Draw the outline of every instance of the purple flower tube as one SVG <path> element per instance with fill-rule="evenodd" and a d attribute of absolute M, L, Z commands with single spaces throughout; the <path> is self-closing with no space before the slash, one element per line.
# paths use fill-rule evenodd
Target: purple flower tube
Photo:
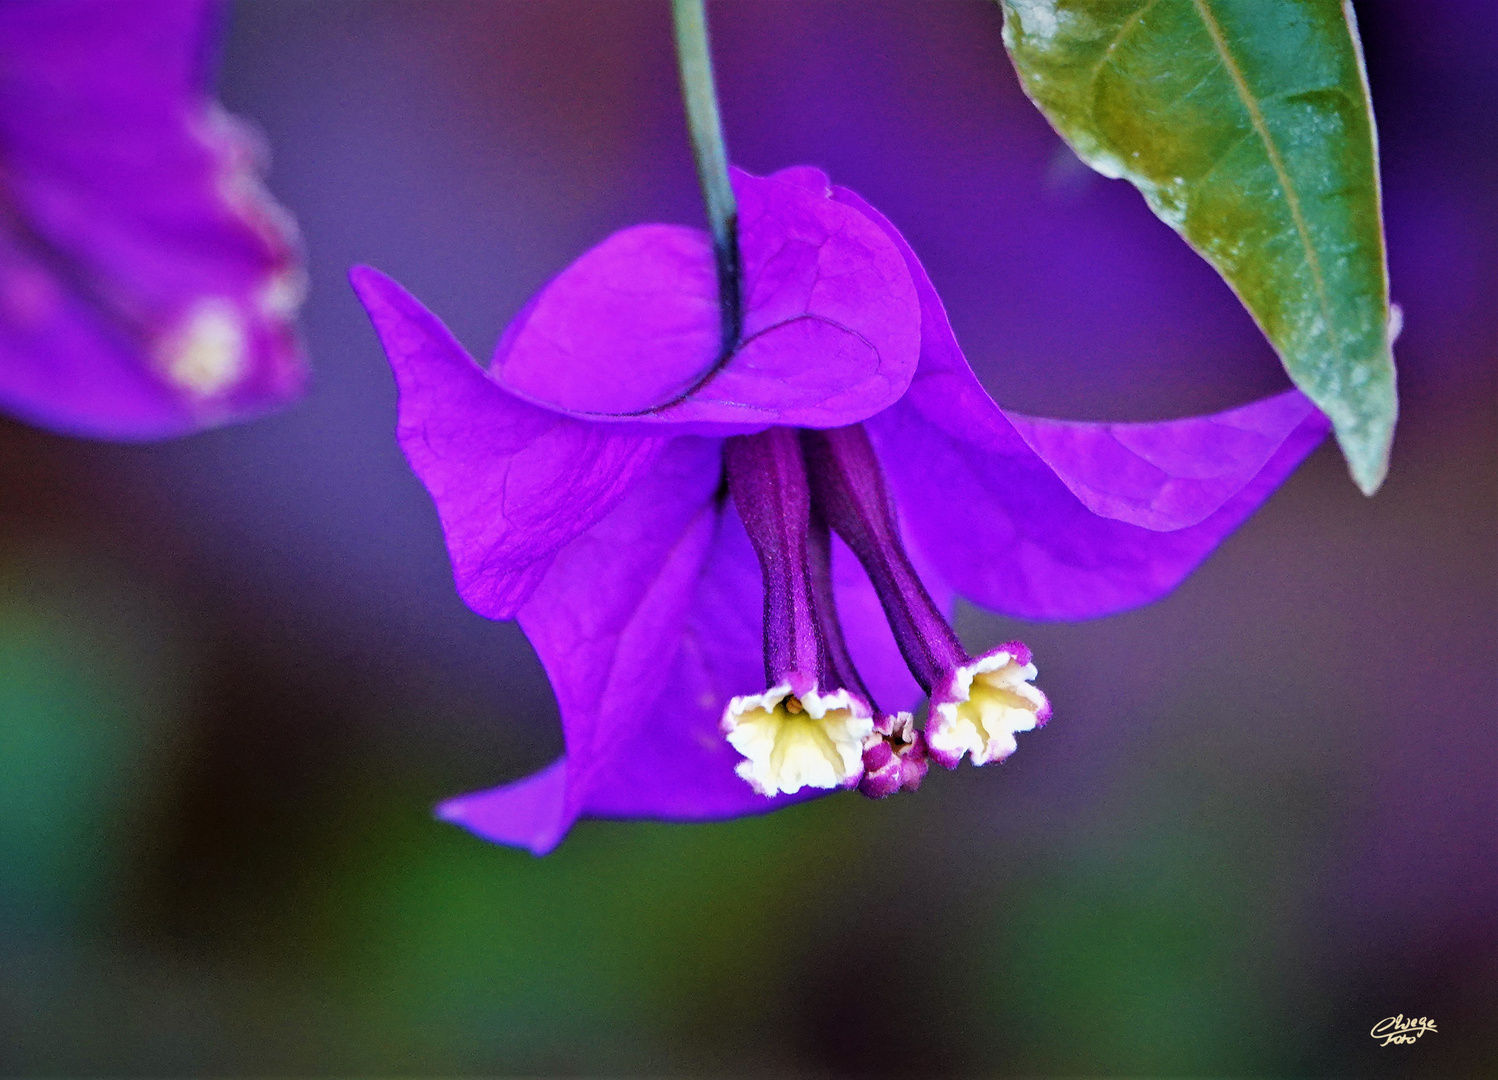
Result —
<path fill-rule="evenodd" d="M 857 785 L 863 775 L 863 743 L 873 735 L 873 714 L 866 696 L 848 688 L 847 664 L 833 665 L 831 634 L 841 635 L 825 597 L 830 593 L 830 560 L 812 554 L 812 547 L 827 544 L 825 535 L 813 537 L 810 496 L 799 443 L 793 429 L 774 427 L 753 436 L 732 436 L 723 446 L 728 487 L 760 564 L 764 586 L 763 643 L 767 689 L 761 694 L 734 696 L 723 711 L 722 728 L 728 743 L 745 758 L 735 769 L 761 795 L 792 794 L 805 787 L 826 788 Z"/>
<path fill-rule="evenodd" d="M 1004 759 L 1017 748 L 1013 735 L 1044 724 L 1052 712 L 1046 696 L 1030 684 L 1036 674 L 1028 647 L 1013 641 L 975 658 L 969 655 L 929 594 L 904 548 L 877 456 L 862 425 L 824 431 L 801 432 L 816 502 L 829 523 L 849 545 L 869 576 L 905 661 L 920 687 L 930 696 L 931 715 L 924 733 L 925 747 L 940 764 L 953 769 L 967 752 L 978 765 Z"/>

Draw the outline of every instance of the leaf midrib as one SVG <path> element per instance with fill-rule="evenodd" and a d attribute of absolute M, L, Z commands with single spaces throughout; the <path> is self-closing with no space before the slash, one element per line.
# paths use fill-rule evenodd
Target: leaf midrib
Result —
<path fill-rule="evenodd" d="M 1242 72 L 1229 51 L 1221 29 L 1204 0 L 1191 0 L 1204 25 L 1258 136 L 1265 147 L 1266 155 L 1283 191 L 1298 235 L 1301 241 L 1323 319 L 1323 329 L 1332 338 L 1333 318 L 1324 278 L 1298 196 L 1264 118 Z"/>

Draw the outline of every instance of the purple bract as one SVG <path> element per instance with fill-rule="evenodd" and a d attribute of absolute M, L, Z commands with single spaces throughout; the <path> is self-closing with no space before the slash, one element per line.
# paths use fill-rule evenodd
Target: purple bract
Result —
<path fill-rule="evenodd" d="M 955 595 L 1020 618 L 1077 620 L 1155 600 L 1180 582 L 1326 435 L 1327 421 L 1294 391 L 1215 416 L 1149 424 L 1086 424 L 1006 415 L 971 374 L 927 276 L 898 231 L 857 196 L 804 166 L 761 179 L 735 172 L 743 266 L 743 339 L 722 356 L 712 247 L 702 231 L 663 224 L 625 229 L 583 256 L 539 293 L 506 330 L 487 372 L 470 359 L 438 320 L 386 276 L 358 267 L 351 278 L 386 348 L 400 388 L 399 442 L 438 506 L 461 596 L 483 616 L 519 620 L 551 678 L 563 716 L 566 756 L 525 780 L 444 803 L 438 813 L 492 840 L 548 852 L 580 815 L 705 821 L 764 811 L 825 790 L 854 785 L 875 798 L 918 786 L 929 762 L 998 761 L 1050 713 L 1025 646 L 1012 642 L 973 658 L 947 623 Z M 922 690 L 932 698 L 924 733 L 902 712 Z"/>
<path fill-rule="evenodd" d="M 214 102 L 208 89 L 221 5 L 203 0 L 11 0 L 0 6 L 0 410 L 64 434 L 125 440 L 170 436 L 264 412 L 301 394 L 306 369 L 292 319 L 305 289 L 294 223 L 260 186 L 264 152 L 259 139 Z"/>

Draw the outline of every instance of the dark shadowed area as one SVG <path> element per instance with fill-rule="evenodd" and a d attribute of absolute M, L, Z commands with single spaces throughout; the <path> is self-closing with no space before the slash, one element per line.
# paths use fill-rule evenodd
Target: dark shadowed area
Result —
<path fill-rule="evenodd" d="M 551 691 L 518 628 L 480 619 L 456 599 L 436 514 L 394 443 L 395 386 L 344 272 L 363 261 L 400 278 L 483 359 L 506 323 L 547 278 L 611 231 L 636 222 L 703 220 L 681 116 L 666 2 L 273 2 L 237 7 L 219 84 L 225 104 L 261 125 L 273 148 L 272 190 L 301 220 L 313 285 L 304 323 L 317 383 L 303 406 L 262 422 L 146 447 L 76 442 L 0 420 L 0 1069 L 10 1075 L 902 1074 L 1477 1077 L 1498 1071 L 1498 84 L 1498 16 L 1488 0 L 1358 4 L 1380 128 L 1403 406 L 1390 480 L 1374 500 L 1359 495 L 1328 444 L 1175 595 L 1146 609 L 1086 624 L 1021 624 L 964 609 L 958 624 L 970 649 L 1020 636 L 1032 646 L 1057 718 L 1001 767 L 933 774 L 920 793 L 875 804 L 845 793 L 766 817 L 704 827 L 586 822 L 548 859 L 487 845 L 429 816 L 438 798 L 514 778 L 552 761 L 562 745 Z M 751 172 L 814 163 L 868 199 L 902 230 L 929 270 L 973 365 L 998 402 L 1033 415 L 1142 421 L 1226 409 L 1288 386 L 1273 354 L 1225 285 L 1125 186 L 1086 171 L 1018 90 L 992 3 L 734 1 L 710 5 L 730 155 Z M 1415 1045 L 1380 1048 L 1369 1029 L 1396 1013 L 1437 1022 Z"/>

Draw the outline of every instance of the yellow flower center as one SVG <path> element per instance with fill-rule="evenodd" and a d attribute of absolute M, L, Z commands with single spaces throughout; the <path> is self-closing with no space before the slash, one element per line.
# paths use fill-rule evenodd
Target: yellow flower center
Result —
<path fill-rule="evenodd" d="M 999 652 L 978 659 L 958 672 L 956 690 L 966 695 L 964 700 L 937 705 L 926 733 L 928 742 L 933 749 L 947 753 L 968 753 L 976 766 L 1004 759 L 1017 748 L 1015 733 L 1035 729 L 1039 712 L 1045 705 L 1045 696 L 1030 683 L 1037 673 L 1032 664 L 1021 665 L 1009 653 Z"/>
<path fill-rule="evenodd" d="M 824 695 L 814 690 L 798 697 L 791 694 L 789 685 L 782 684 L 760 694 L 732 698 L 721 722 L 728 741 L 745 759 L 735 769 L 759 794 L 793 793 L 804 787 L 829 789 L 853 783 L 862 772 L 862 748 L 874 725 L 864 703 L 840 689 Z"/>

